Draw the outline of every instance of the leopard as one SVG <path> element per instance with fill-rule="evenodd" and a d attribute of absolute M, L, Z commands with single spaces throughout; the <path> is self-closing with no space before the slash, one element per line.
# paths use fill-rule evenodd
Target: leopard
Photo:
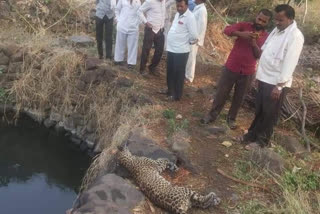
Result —
<path fill-rule="evenodd" d="M 174 214 L 185 214 L 193 207 L 205 209 L 214 206 L 216 206 L 222 201 L 213 191 L 206 195 L 203 195 L 186 187 L 171 184 L 171 183 L 164 178 L 161 174 L 163 171 L 168 170 L 175 172 L 179 169 L 176 164 L 170 161 L 166 158 L 160 158 L 156 160 L 146 157 L 133 155 L 128 149 L 127 145 L 118 146 L 117 158 L 120 164 L 128 170 L 136 184 L 138 185 L 140 190 L 145 194 L 150 201 L 159 207 Z"/>

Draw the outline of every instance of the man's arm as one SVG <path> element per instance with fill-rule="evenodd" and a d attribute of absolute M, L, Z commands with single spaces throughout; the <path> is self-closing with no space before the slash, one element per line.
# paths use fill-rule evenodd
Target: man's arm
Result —
<path fill-rule="evenodd" d="M 122 0 L 119 0 L 116 6 L 115 10 L 115 14 L 116 22 L 118 22 L 118 20 L 119 20 L 122 7 Z"/>
<path fill-rule="evenodd" d="M 241 30 L 243 29 L 244 22 L 240 22 L 235 24 L 227 26 L 224 30 L 224 34 L 230 37 L 235 36 L 250 40 L 254 37 L 253 33 L 246 31 Z"/>
<path fill-rule="evenodd" d="M 299 59 L 303 46 L 304 42 L 304 38 L 302 34 L 298 34 L 293 37 L 288 43 L 288 48 L 286 54 L 284 58 L 283 63 L 281 70 L 281 73 L 278 79 L 278 84 L 282 84 L 284 85 L 292 76 L 296 66 L 298 63 Z"/>
<path fill-rule="evenodd" d="M 262 53 L 262 51 L 260 47 L 258 46 L 257 42 L 258 41 L 254 38 L 251 39 L 252 50 L 254 55 L 256 59 L 259 59 Z"/>
<path fill-rule="evenodd" d="M 151 9 L 150 1 L 146 0 L 140 7 L 137 12 L 138 15 L 142 23 L 146 25 L 151 28 L 152 28 L 152 26 L 147 20 L 144 14 L 145 13 L 149 10 Z"/>
<path fill-rule="evenodd" d="M 303 46 L 304 40 L 304 38 L 302 34 L 297 34 L 299 35 L 294 35 L 293 39 L 291 39 L 288 43 L 288 48 L 286 54 L 285 58 L 284 56 L 283 64 L 280 71 L 281 71 L 280 75 L 278 78 L 278 82 L 276 86 L 273 90 L 270 96 L 274 99 L 279 99 L 281 94 L 281 90 L 278 89 L 278 87 L 283 87 L 291 78 L 298 62 Z"/>
<path fill-rule="evenodd" d="M 199 19 L 197 21 L 198 30 L 199 38 L 200 41 L 204 40 L 206 30 L 207 26 L 207 14 L 205 10 L 203 10 L 199 17 Z"/>
<path fill-rule="evenodd" d="M 198 37 L 197 24 L 194 16 L 192 14 L 190 17 L 189 15 L 187 22 L 187 26 L 189 33 L 190 37 L 189 35 L 189 42 L 190 44 L 194 44 L 198 42 Z"/>

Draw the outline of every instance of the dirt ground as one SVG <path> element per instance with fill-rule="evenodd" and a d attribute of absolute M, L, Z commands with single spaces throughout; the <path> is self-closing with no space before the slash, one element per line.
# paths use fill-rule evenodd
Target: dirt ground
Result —
<path fill-rule="evenodd" d="M 207 210 L 193 209 L 191 214 L 202 213 L 229 213 L 242 199 L 239 189 L 242 185 L 231 180 L 218 173 L 217 168 L 221 169 L 227 174 L 232 176 L 234 165 L 237 160 L 242 160 L 245 153 L 243 146 L 231 140 L 235 137 L 242 135 L 249 126 L 254 117 L 253 110 L 244 103 L 238 115 L 238 128 L 235 130 L 230 130 L 225 121 L 225 116 L 230 106 L 230 100 L 228 100 L 223 111 L 218 119 L 214 124 L 204 125 L 200 124 L 200 120 L 209 110 L 212 104 L 216 84 L 220 76 L 221 66 L 214 63 L 205 63 L 197 62 L 195 79 L 192 84 L 185 85 L 183 99 L 178 102 L 167 101 L 166 96 L 159 93 L 159 89 L 166 89 L 166 62 L 164 58 L 159 65 L 160 76 L 149 75 L 146 77 L 142 77 L 137 74 L 137 70 L 132 73 L 138 76 L 140 85 L 143 85 L 142 90 L 154 99 L 160 111 L 167 109 L 171 109 L 189 121 L 188 133 L 191 137 L 191 147 L 187 155 L 195 169 L 195 173 L 182 169 L 170 180 L 179 185 L 188 186 L 195 190 L 206 193 L 213 191 L 222 199 L 222 204 L 218 207 Z M 168 146 L 167 142 L 168 130 L 166 119 L 163 117 L 158 124 L 147 127 L 151 131 L 153 139 L 163 146 Z M 215 127 L 226 127 L 226 133 L 219 135 L 211 134 L 205 130 L 210 126 Z M 246 194 L 250 195 L 260 194 L 264 198 L 264 193 L 257 192 L 258 190 L 250 188 Z M 220 144 L 224 141 L 230 141 L 233 145 L 228 148 Z M 164 212 L 156 208 L 155 213 L 162 213 Z M 149 206 L 146 206 L 147 211 Z"/>

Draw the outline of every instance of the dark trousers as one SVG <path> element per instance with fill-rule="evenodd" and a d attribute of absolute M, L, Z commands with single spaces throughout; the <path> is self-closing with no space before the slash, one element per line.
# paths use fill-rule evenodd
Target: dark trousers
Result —
<path fill-rule="evenodd" d="M 106 16 L 104 16 L 103 19 L 96 17 L 96 34 L 97 46 L 99 57 L 103 57 L 103 38 L 104 38 L 106 50 L 106 58 L 112 58 L 112 45 L 113 39 L 112 41 L 113 33 L 113 18 L 110 19 Z"/>
<path fill-rule="evenodd" d="M 273 133 L 273 128 L 278 121 L 280 115 L 280 111 L 285 97 L 288 89 L 286 88 L 282 89 L 282 92 L 279 100 L 275 100 L 271 98 L 271 93 L 275 86 L 264 82 L 258 81 L 258 91 L 256 95 L 256 104 L 255 117 L 247 133 L 244 137 L 246 141 L 256 142 L 263 147 L 268 145 L 271 137 Z"/>
<path fill-rule="evenodd" d="M 149 67 L 150 72 L 151 71 L 155 71 L 154 70 L 159 63 L 161 59 L 163 53 L 164 45 L 164 38 L 163 29 L 159 30 L 157 34 L 153 32 L 152 28 L 150 28 L 146 26 L 144 30 L 144 37 L 142 51 L 141 57 L 140 70 L 141 72 L 145 70 L 149 55 L 151 49 L 153 44 L 155 49 L 154 55 L 152 59 L 152 61 Z"/>
<path fill-rule="evenodd" d="M 184 84 L 186 66 L 188 58 L 189 53 L 177 53 L 167 52 L 167 80 L 168 94 L 178 101 L 182 97 Z"/>
<path fill-rule="evenodd" d="M 231 91 L 234 86 L 235 88 L 231 106 L 229 110 L 227 119 L 235 121 L 239 110 L 243 101 L 245 95 L 248 89 L 251 84 L 253 77 L 253 75 L 241 75 L 240 73 L 236 73 L 231 71 L 225 67 L 224 67 L 220 78 L 218 83 L 217 90 L 211 111 L 210 110 L 210 115 L 214 121 L 217 118 L 224 106 L 226 101 L 228 98 Z"/>

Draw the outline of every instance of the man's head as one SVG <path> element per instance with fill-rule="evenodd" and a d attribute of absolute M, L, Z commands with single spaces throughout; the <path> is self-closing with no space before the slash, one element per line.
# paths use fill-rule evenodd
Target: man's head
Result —
<path fill-rule="evenodd" d="M 278 29 L 282 31 L 283 30 L 287 28 L 293 21 L 295 17 L 295 11 L 290 5 L 284 4 L 280 4 L 282 5 L 278 5 L 275 9 L 276 14 L 275 15 L 275 23 Z"/>
<path fill-rule="evenodd" d="M 176 6 L 177 10 L 180 15 L 184 14 L 188 8 L 188 0 L 176 0 Z"/>
<path fill-rule="evenodd" d="M 194 0 L 195 4 L 198 4 L 196 5 L 203 3 L 207 2 L 205 1 L 207 0 Z"/>
<path fill-rule="evenodd" d="M 269 23 L 270 19 L 271 21 L 272 15 L 273 15 L 271 11 L 267 9 L 264 9 L 260 10 L 255 20 L 254 25 L 255 29 L 257 30 L 261 30 L 265 29 L 265 28 Z"/>

